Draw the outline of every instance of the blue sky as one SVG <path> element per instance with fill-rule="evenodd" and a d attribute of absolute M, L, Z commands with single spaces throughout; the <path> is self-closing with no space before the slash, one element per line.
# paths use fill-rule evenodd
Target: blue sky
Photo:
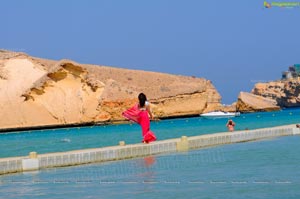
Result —
<path fill-rule="evenodd" d="M 68 0 L 25 0 L 9 0 L 1 2 L 1 13 L 0 48 L 16 51 L 23 51 L 33 56 L 58 60 L 64 58 L 71 59 L 80 63 L 87 63 L 183 75 L 202 77 L 211 80 L 223 98 L 222 102 L 227 104 L 236 100 L 240 91 L 250 91 L 256 82 L 280 79 L 282 71 L 287 70 L 288 66 L 300 62 L 300 7 L 290 8 L 273 7 L 268 9 L 263 7 L 263 1 L 257 0 L 227 0 L 212 1 L 190 0 Z"/>

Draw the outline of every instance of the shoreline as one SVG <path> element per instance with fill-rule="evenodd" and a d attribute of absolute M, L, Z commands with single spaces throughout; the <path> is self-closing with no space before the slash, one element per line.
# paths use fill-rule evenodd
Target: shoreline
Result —
<path fill-rule="evenodd" d="M 0 128 L 0 134 L 2 134 L 14 132 L 22 132 L 40 130 L 62 129 L 67 128 L 85 127 L 98 126 L 114 125 L 123 124 L 130 124 L 131 122 L 127 120 L 113 120 L 113 121 L 93 122 L 78 123 L 68 124 L 62 124 L 44 125 L 36 126 L 24 127 L 20 127 Z M 153 121 L 151 122 L 159 121 L 175 119 L 192 118 L 198 117 L 201 118 L 200 114 L 190 114 L 188 115 L 172 116 L 164 117 L 160 117 L 150 121 Z M 290 107 L 288 108 L 282 108 L 281 111 L 283 110 L 287 110 L 300 109 L 300 107 Z M 243 114 L 264 113 L 268 111 L 256 111 L 258 112 L 241 113 Z M 270 111 L 273 112 L 278 112 L 276 111 Z M 300 121 L 296 123 L 300 123 Z"/>
<path fill-rule="evenodd" d="M 69 124 L 62 124 L 44 125 L 38 126 L 22 127 L 18 127 L 4 128 L 0 129 L 0 134 L 8 133 L 13 132 L 23 132 L 37 130 L 42 130 L 59 129 L 70 128 L 83 127 L 97 126 L 114 125 L 123 124 L 127 124 L 131 123 L 127 120 L 114 120 L 114 121 L 94 122 L 77 123 Z M 151 121 L 158 121 L 171 119 L 184 118 L 189 118 L 200 117 L 200 115 L 198 114 L 190 114 L 192 115 L 175 116 L 171 116 L 158 118 Z"/>

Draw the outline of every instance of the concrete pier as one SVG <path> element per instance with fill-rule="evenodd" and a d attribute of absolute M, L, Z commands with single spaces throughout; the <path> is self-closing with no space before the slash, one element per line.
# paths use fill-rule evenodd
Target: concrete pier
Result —
<path fill-rule="evenodd" d="M 120 141 L 118 146 L 72 151 L 56 153 L 40 154 L 37 152 L 32 152 L 27 156 L 22 157 L 0 158 L 0 175 L 4 174 L 28 171 L 37 170 L 46 168 L 71 166 L 84 164 L 120 160 L 158 154 L 167 153 L 178 152 L 220 145 L 236 143 L 282 136 L 296 135 L 300 135 L 300 129 L 295 127 L 295 125 L 289 125 L 287 126 L 283 126 L 253 130 L 219 133 L 204 135 L 190 137 L 182 136 L 181 138 L 158 141 L 148 144 L 136 144 L 126 145 L 124 141 Z"/>

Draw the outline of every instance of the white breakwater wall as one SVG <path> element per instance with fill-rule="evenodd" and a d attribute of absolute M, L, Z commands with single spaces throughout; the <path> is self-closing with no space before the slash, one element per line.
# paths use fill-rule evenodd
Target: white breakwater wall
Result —
<path fill-rule="evenodd" d="M 127 145 L 122 141 L 120 141 L 120 145 L 108 147 L 91 149 L 80 150 L 64 152 L 44 154 L 38 154 L 35 152 L 31 152 L 29 156 L 6 158 L 0 158 L 0 175 L 4 174 L 28 171 L 37 170 L 45 168 L 69 166 L 92 163 L 119 160 L 140 157 L 158 154 L 175 152 L 214 146 L 262 139 L 281 136 L 296 135 L 300 135 L 300 129 L 295 127 L 295 125 L 290 125 L 288 126 L 284 126 L 269 128 L 231 132 L 219 133 L 204 135 L 190 137 L 182 136 L 181 138 L 158 141 L 148 144 L 135 144 Z"/>

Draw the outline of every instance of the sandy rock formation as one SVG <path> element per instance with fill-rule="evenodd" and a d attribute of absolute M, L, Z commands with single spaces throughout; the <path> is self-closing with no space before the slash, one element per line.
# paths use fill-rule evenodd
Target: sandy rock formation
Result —
<path fill-rule="evenodd" d="M 277 81 L 265 83 L 257 83 L 253 89 L 252 92 L 253 94 L 261 96 L 272 99 L 276 101 L 278 106 L 283 107 L 299 107 L 300 105 L 300 80 L 294 79 L 290 79 L 292 80 L 287 80 Z"/>
<path fill-rule="evenodd" d="M 266 111 L 271 111 L 280 110 L 280 107 L 275 104 L 277 104 L 275 100 L 267 98 L 249 93 L 245 92 L 240 92 L 236 106 L 237 111 L 242 112 L 247 112 Z"/>
<path fill-rule="evenodd" d="M 199 78 L 125 69 L 103 66 L 81 64 L 68 60 L 55 61 L 31 57 L 23 53 L 17 53 L 0 50 L 0 106 L 1 110 L 0 121 L 0 129 L 14 128 L 35 127 L 39 126 L 80 124 L 117 121 L 125 119 L 121 116 L 121 112 L 135 104 L 138 93 L 144 92 L 148 97 L 155 115 L 161 118 L 182 116 L 198 114 L 216 109 L 216 107 L 221 107 L 221 97 L 210 81 L 202 78 Z"/>
<path fill-rule="evenodd" d="M 230 105 L 221 105 L 223 106 L 219 109 L 222 111 L 227 112 L 236 112 L 237 111 L 236 106 L 237 103 L 235 102 Z"/>

